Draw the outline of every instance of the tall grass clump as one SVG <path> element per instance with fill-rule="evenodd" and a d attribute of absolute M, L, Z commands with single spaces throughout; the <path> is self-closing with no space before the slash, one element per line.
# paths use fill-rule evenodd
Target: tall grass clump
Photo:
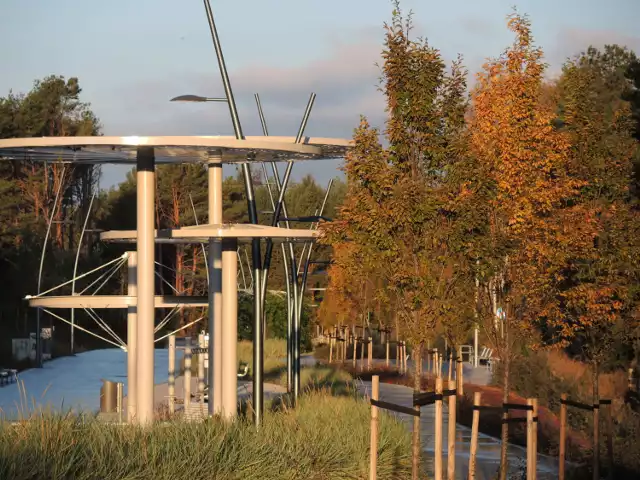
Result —
<path fill-rule="evenodd" d="M 249 421 L 240 418 L 235 424 L 212 418 L 202 423 L 164 422 L 145 429 L 133 426 L 118 426 L 70 415 L 39 416 L 10 425 L 5 423 L 0 426 L 0 477 L 14 480 L 39 479 L 87 480 L 102 479 L 152 479 L 157 480 L 183 478 L 191 480 L 218 479 L 240 480 L 265 479 L 368 479 L 368 458 L 370 409 L 365 400 L 345 396 L 333 397 L 321 392 L 310 392 L 301 398 L 298 408 L 266 412 L 262 427 L 257 431 Z M 407 479 L 410 457 L 410 440 L 405 427 L 392 417 L 381 415 L 378 479 Z"/>

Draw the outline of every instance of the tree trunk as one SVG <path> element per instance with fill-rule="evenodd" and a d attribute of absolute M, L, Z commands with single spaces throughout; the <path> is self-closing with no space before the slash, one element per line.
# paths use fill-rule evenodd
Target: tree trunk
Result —
<path fill-rule="evenodd" d="M 420 444 L 420 416 L 413 416 L 413 423 L 412 446 L 412 480 L 418 480 L 419 478 L 421 453 Z M 414 393 L 420 393 L 421 389 L 422 364 L 421 360 L 423 352 L 423 342 L 421 342 L 416 346 L 414 358 Z M 414 410 L 420 411 L 420 406 L 414 406 Z"/>
<path fill-rule="evenodd" d="M 185 253 L 183 245 L 176 245 L 176 274 L 175 287 L 177 295 L 181 295 L 184 291 L 184 257 Z M 180 309 L 180 324 L 181 326 L 185 325 L 185 314 L 184 309 Z"/>
<path fill-rule="evenodd" d="M 509 437 L 509 426 L 506 420 L 508 419 L 508 412 L 504 410 L 502 417 L 503 421 L 501 433 L 501 446 L 500 469 L 499 480 L 507 480 L 508 466 L 508 462 L 507 458 Z M 509 399 L 509 392 L 510 384 L 509 380 L 510 360 L 510 353 L 508 347 L 505 345 L 505 354 L 502 360 L 503 366 L 503 403 L 508 403 Z"/>

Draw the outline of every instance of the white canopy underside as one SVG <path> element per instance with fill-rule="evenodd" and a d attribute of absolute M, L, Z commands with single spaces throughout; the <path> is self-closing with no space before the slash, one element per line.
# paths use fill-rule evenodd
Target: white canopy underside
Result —
<path fill-rule="evenodd" d="M 348 140 L 314 137 L 304 137 L 301 143 L 295 143 L 295 137 L 269 136 L 253 136 L 240 140 L 230 136 L 87 136 L 83 137 L 44 137 L 0 139 L 0 160 L 11 161 L 19 161 L 24 160 L 86 164 L 99 164 L 106 163 L 135 165 L 138 146 L 154 147 L 155 160 L 156 164 L 179 163 L 207 163 L 213 154 L 221 154 L 222 163 L 234 163 L 252 161 L 279 161 L 342 158 L 352 142 Z"/>
<path fill-rule="evenodd" d="M 307 242 L 312 241 L 320 236 L 320 232 L 316 230 L 302 229 L 292 229 L 250 224 L 204 224 L 196 226 L 185 227 L 176 229 L 155 230 L 154 235 L 157 243 L 206 243 L 210 238 L 225 239 L 236 239 L 240 242 L 248 242 L 256 238 L 269 238 L 276 242 Z M 109 231 L 101 233 L 100 237 L 102 241 L 115 242 L 131 242 L 137 239 L 137 230 L 127 230 L 125 231 Z"/>
<path fill-rule="evenodd" d="M 70 295 L 66 296 L 55 296 L 27 297 L 30 307 L 40 307 L 54 309 L 84 308 L 89 309 L 119 309 L 131 307 L 135 307 L 137 303 L 137 296 L 106 295 Z M 173 296 L 159 295 L 155 297 L 155 308 L 163 308 L 180 306 L 187 307 L 206 307 L 208 304 L 208 298 L 203 296 Z"/>

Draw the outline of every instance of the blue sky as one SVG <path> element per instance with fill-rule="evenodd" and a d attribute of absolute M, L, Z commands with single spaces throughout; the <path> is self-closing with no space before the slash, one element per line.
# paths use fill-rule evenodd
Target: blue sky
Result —
<path fill-rule="evenodd" d="M 84 96 L 102 121 L 106 135 L 165 135 L 232 134 L 228 111 L 223 104 L 170 104 L 168 99 L 184 92 L 221 97 L 222 90 L 202 0 L 29 0 L 2 0 L 0 7 L 0 65 L 0 95 L 28 90 L 34 79 L 53 74 L 79 77 Z M 377 67 L 383 35 L 382 23 L 389 19 L 392 8 L 390 0 L 211 0 L 237 101 L 245 134 L 261 134 L 252 94 L 260 92 L 271 135 L 294 135 L 310 91 L 319 94 L 307 130 L 308 135 L 350 137 L 362 113 L 378 126 L 384 121 L 383 101 L 377 89 Z M 478 70 L 486 57 L 497 56 L 512 40 L 503 20 L 513 6 L 530 15 L 536 38 L 545 51 L 551 74 L 558 71 L 564 59 L 586 48 L 589 44 L 622 43 L 640 52 L 640 35 L 635 27 L 640 16 L 640 0 L 464 0 L 452 1 L 402 0 L 404 11 L 414 10 L 415 35 L 424 36 L 450 60 L 461 52 L 471 73 Z M 337 162 L 322 164 L 309 162 L 296 166 L 297 176 L 310 172 L 323 182 L 338 174 Z M 102 184 L 105 188 L 123 179 L 125 170 L 106 166 Z"/>

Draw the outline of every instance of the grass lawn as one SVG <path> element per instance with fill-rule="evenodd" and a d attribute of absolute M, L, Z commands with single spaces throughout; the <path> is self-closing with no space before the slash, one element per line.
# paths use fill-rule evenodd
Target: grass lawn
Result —
<path fill-rule="evenodd" d="M 14 424 L 0 424 L 0 478 L 19 480 L 34 479 L 186 479 L 190 480 L 209 479 L 368 479 L 370 408 L 367 401 L 351 394 L 350 375 L 325 368 L 303 370 L 302 382 L 304 393 L 297 408 L 291 410 L 285 403 L 275 404 L 265 413 L 263 425 L 258 432 L 250 421 L 241 417 L 233 424 L 214 418 L 201 423 L 163 422 L 146 429 L 106 424 L 91 418 L 68 415 L 34 414 L 30 419 Z M 378 479 L 406 479 L 410 474 L 410 436 L 404 425 L 388 415 L 381 415 L 378 467 Z"/>

